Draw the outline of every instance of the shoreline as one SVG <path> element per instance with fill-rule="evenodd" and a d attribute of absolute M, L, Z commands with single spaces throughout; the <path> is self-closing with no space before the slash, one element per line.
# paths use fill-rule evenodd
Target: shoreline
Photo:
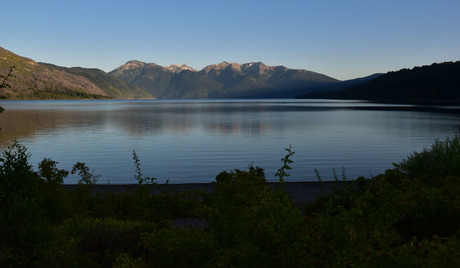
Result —
<path fill-rule="evenodd" d="M 283 191 L 285 191 L 291 198 L 294 205 L 299 206 L 306 202 L 314 202 L 319 196 L 332 194 L 335 189 L 341 189 L 350 184 L 353 181 L 315 181 L 313 182 L 285 182 Z M 215 183 L 184 183 L 180 184 L 165 184 L 149 185 L 151 194 L 159 194 L 163 192 L 178 192 L 202 190 L 207 193 L 212 193 L 215 188 Z M 136 184 L 97 184 L 92 186 L 92 193 L 112 193 L 116 194 L 125 193 L 136 189 L 140 185 Z M 74 190 L 78 184 L 64 184 L 63 188 L 67 190 Z M 277 187 L 280 184 L 276 182 L 267 182 L 268 185 L 273 188 Z"/>

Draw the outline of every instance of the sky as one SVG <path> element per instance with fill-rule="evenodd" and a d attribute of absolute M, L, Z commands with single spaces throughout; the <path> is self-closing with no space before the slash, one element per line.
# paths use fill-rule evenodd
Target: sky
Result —
<path fill-rule="evenodd" d="M 282 65 L 295 69 L 304 69 L 324 74 L 340 80 L 344 80 L 440 62 L 460 60 L 460 0 L 388 0 L 384 1 L 340 0 L 255 0 L 209 1 L 189 0 L 185 1 L 103 0 L 5 0 L 1 5 L 1 15 L 0 46 L 17 54 L 38 61 L 69 67 L 98 68 L 108 72 L 131 60 L 136 60 L 167 66 L 173 64 L 185 64 L 198 70 L 223 61 L 245 63 L 261 61 L 271 66 Z"/>

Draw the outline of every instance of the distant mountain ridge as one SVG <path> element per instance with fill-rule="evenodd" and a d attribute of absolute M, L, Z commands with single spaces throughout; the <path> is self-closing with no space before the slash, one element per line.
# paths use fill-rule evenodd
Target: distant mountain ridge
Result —
<path fill-rule="evenodd" d="M 20 56 L 0 47 L 0 74 L 4 75 L 8 73 L 11 65 L 16 67 L 8 83 L 11 87 L 1 88 L 0 97 L 11 99 L 96 99 L 106 98 L 127 99 L 156 98 L 167 99 L 256 98 L 310 98 L 353 99 L 397 103 L 460 103 L 460 61 L 440 63 L 382 74 L 377 74 L 352 80 L 340 81 L 322 74 L 300 69 L 291 69 L 284 66 L 268 66 L 261 62 L 254 62 L 241 64 L 224 61 L 218 64 L 209 65 L 201 70 L 196 70 L 184 64 L 164 66 L 138 61 L 130 61 L 108 73 L 98 69 L 75 67 L 70 68 L 36 62 L 31 59 Z"/>
<path fill-rule="evenodd" d="M 268 66 L 261 62 L 255 62 L 242 64 L 236 63 L 224 62 L 207 66 L 199 71 L 185 65 L 173 65 L 165 67 L 156 64 L 137 61 L 130 61 L 108 73 L 126 82 L 133 84 L 143 89 L 158 98 L 260 98 L 275 97 L 292 98 L 322 83 L 335 83 L 340 81 L 328 76 L 310 71 L 292 69 L 282 66 Z"/>
<path fill-rule="evenodd" d="M 454 62 L 435 63 L 428 66 L 415 67 L 412 69 L 404 69 L 394 72 L 389 72 L 376 78 L 336 92 L 315 92 L 302 97 L 307 98 L 346 99 L 367 100 L 380 102 L 397 103 L 420 104 L 460 104 L 460 61 Z"/>
<path fill-rule="evenodd" d="M 310 98 L 311 95 L 316 94 L 324 98 L 329 95 L 333 96 L 337 92 L 363 83 L 374 79 L 383 75 L 382 73 L 376 73 L 365 77 L 347 80 L 342 81 L 333 83 L 323 83 L 312 89 L 310 93 L 305 94 L 295 97 L 299 99 L 306 98 Z"/>

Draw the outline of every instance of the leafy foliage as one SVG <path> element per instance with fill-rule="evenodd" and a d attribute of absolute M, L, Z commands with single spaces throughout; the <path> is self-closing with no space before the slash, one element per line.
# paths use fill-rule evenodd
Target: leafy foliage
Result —
<path fill-rule="evenodd" d="M 452 138 L 447 137 L 445 141 L 437 140 L 429 149 L 425 148 L 420 152 L 414 152 L 405 160 L 398 164 L 394 164 L 398 169 L 406 173 L 408 176 L 418 178 L 422 177 L 428 179 L 435 177 L 455 176 L 460 174 L 460 136 Z"/>
<path fill-rule="evenodd" d="M 96 193 L 83 188 L 67 191 L 61 185 L 68 172 L 57 168 L 57 162 L 46 158 L 40 163 L 36 173 L 29 163 L 30 154 L 25 147 L 15 143 L 2 154 L 0 170 L 0 266 L 99 267 L 200 267 L 205 266 L 242 267 L 348 267 L 352 266 L 375 267 L 460 267 L 460 172 L 457 164 L 460 154 L 458 137 L 435 142 L 432 147 L 411 155 L 392 169 L 369 179 L 357 178 L 349 186 L 297 208 L 282 188 L 273 188 L 267 185 L 263 168 L 250 165 L 247 170 L 223 171 L 215 177 L 214 192 L 206 193 L 201 191 L 169 192 L 160 190 L 153 194 L 151 185 L 138 185 L 121 193 L 104 192 Z M 80 186 L 91 186 L 97 182 L 96 177 L 84 163 L 77 163 L 71 172 L 82 177 Z M 136 170 L 135 178 L 143 178 L 138 156 L 133 152 Z M 293 153 L 290 146 L 282 163 L 288 165 Z"/>
<path fill-rule="evenodd" d="M 7 266 L 15 264 L 23 265 L 27 266 L 34 262 L 41 249 L 38 245 L 46 243 L 49 232 L 49 227 L 47 222 L 43 215 L 40 193 L 38 189 L 38 182 L 29 161 L 30 155 L 25 147 L 15 142 L 3 153 L 0 159 L 0 203 L 2 204 L 0 208 L 0 241 L 0 266 Z"/>
<path fill-rule="evenodd" d="M 286 172 L 288 170 L 292 170 L 292 167 L 289 165 L 295 162 L 289 158 L 295 154 L 296 153 L 292 151 L 292 147 L 293 146 L 289 145 L 289 148 L 285 148 L 286 152 L 287 150 L 287 155 L 280 160 L 283 162 L 283 166 L 279 169 L 275 175 L 275 176 L 279 177 L 279 182 L 282 183 L 284 182 L 284 178 L 289 176 L 291 175 Z"/>
<path fill-rule="evenodd" d="M 135 150 L 133 150 L 133 154 L 132 152 L 134 163 L 135 169 L 135 173 L 134 177 L 138 182 L 138 184 L 156 184 L 156 178 L 152 177 L 144 177 L 142 173 L 140 160 Z"/>
<path fill-rule="evenodd" d="M 89 167 L 87 167 L 85 163 L 77 162 L 73 167 L 70 174 L 74 174 L 78 173 L 78 175 L 82 178 L 79 180 L 79 184 L 93 185 L 96 184 L 99 179 L 101 175 L 97 174 L 97 175 L 94 174 L 94 170 L 90 171 Z"/>
<path fill-rule="evenodd" d="M 266 184 L 263 168 L 250 166 L 248 171 L 237 170 L 230 172 L 222 172 L 216 178 L 216 187 L 213 200 L 214 212 L 210 222 L 210 231 L 213 236 L 216 250 L 211 260 L 215 264 L 226 267 L 233 266 L 259 266 L 286 265 L 284 253 L 289 251 L 291 245 L 297 241 L 301 228 L 301 213 L 299 208 L 294 207 L 288 196 L 280 190 L 274 190 Z"/>
<path fill-rule="evenodd" d="M 64 180 L 64 178 L 68 176 L 69 172 L 65 170 L 61 170 L 57 169 L 56 165 L 59 163 L 48 158 L 45 158 L 39 163 L 38 168 L 39 170 L 38 175 L 43 178 L 46 182 L 50 183 L 59 184 L 63 184 Z"/>

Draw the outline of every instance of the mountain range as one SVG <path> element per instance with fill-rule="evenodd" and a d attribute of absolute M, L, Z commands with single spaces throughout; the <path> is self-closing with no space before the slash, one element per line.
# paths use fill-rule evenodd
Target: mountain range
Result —
<path fill-rule="evenodd" d="M 154 63 L 147 63 L 139 61 L 130 61 L 108 73 L 98 69 L 76 67 L 70 68 L 57 66 L 52 64 L 36 62 L 31 59 L 22 57 L 0 47 L 0 75 L 6 75 L 12 66 L 16 67 L 8 82 L 11 87 L 0 88 L 0 96 L 9 99 L 70 99 L 74 98 L 97 99 L 104 98 L 127 99 L 155 98 L 164 99 L 259 98 L 320 98 L 353 99 L 400 103 L 441 102 L 447 103 L 460 102 L 460 62 L 449 62 L 391 72 L 351 80 L 341 81 L 322 74 L 300 69 L 291 69 L 284 66 L 268 66 L 261 62 L 253 62 L 243 64 L 224 62 L 207 66 L 201 70 L 196 70 L 184 64 L 180 65 L 161 66 Z"/>
<path fill-rule="evenodd" d="M 129 99 L 138 98 L 182 99 L 187 98 L 292 98 L 300 94 L 310 92 L 325 85 L 341 83 L 340 81 L 322 74 L 300 69 L 292 69 L 282 66 L 268 66 L 261 62 L 256 62 L 243 64 L 224 62 L 208 66 L 200 70 L 196 70 L 184 64 L 180 65 L 161 66 L 154 63 L 146 63 L 138 61 L 130 61 L 108 73 L 101 70 L 76 67 L 70 68 L 62 67 L 47 63 L 36 62 L 31 59 L 22 57 L 0 47 L 0 73 L 7 73 L 10 66 L 15 66 L 14 77 L 8 81 L 12 88 L 2 90 L 1 95 L 9 99 L 45 99 L 80 98 L 125 98 Z"/>
<path fill-rule="evenodd" d="M 292 98 L 296 96 L 301 92 L 308 92 L 310 88 L 326 83 L 336 83 L 340 81 L 325 75 L 305 70 L 296 70 L 281 66 L 268 66 L 261 62 L 256 62 L 243 64 L 224 62 L 208 66 L 198 71 L 184 65 L 173 65 L 165 67 L 154 64 L 137 61 L 130 61 L 109 73 L 109 74 L 131 84 L 138 86 L 158 98 L 263 98 L 277 97 Z"/>
<path fill-rule="evenodd" d="M 435 63 L 428 66 L 415 67 L 412 69 L 404 69 L 397 71 L 393 71 L 364 82 L 351 86 L 339 91 L 333 91 L 315 92 L 300 96 L 300 98 L 323 99 L 343 99 L 366 100 L 379 102 L 417 104 L 460 104 L 460 61 L 454 62 Z"/>

